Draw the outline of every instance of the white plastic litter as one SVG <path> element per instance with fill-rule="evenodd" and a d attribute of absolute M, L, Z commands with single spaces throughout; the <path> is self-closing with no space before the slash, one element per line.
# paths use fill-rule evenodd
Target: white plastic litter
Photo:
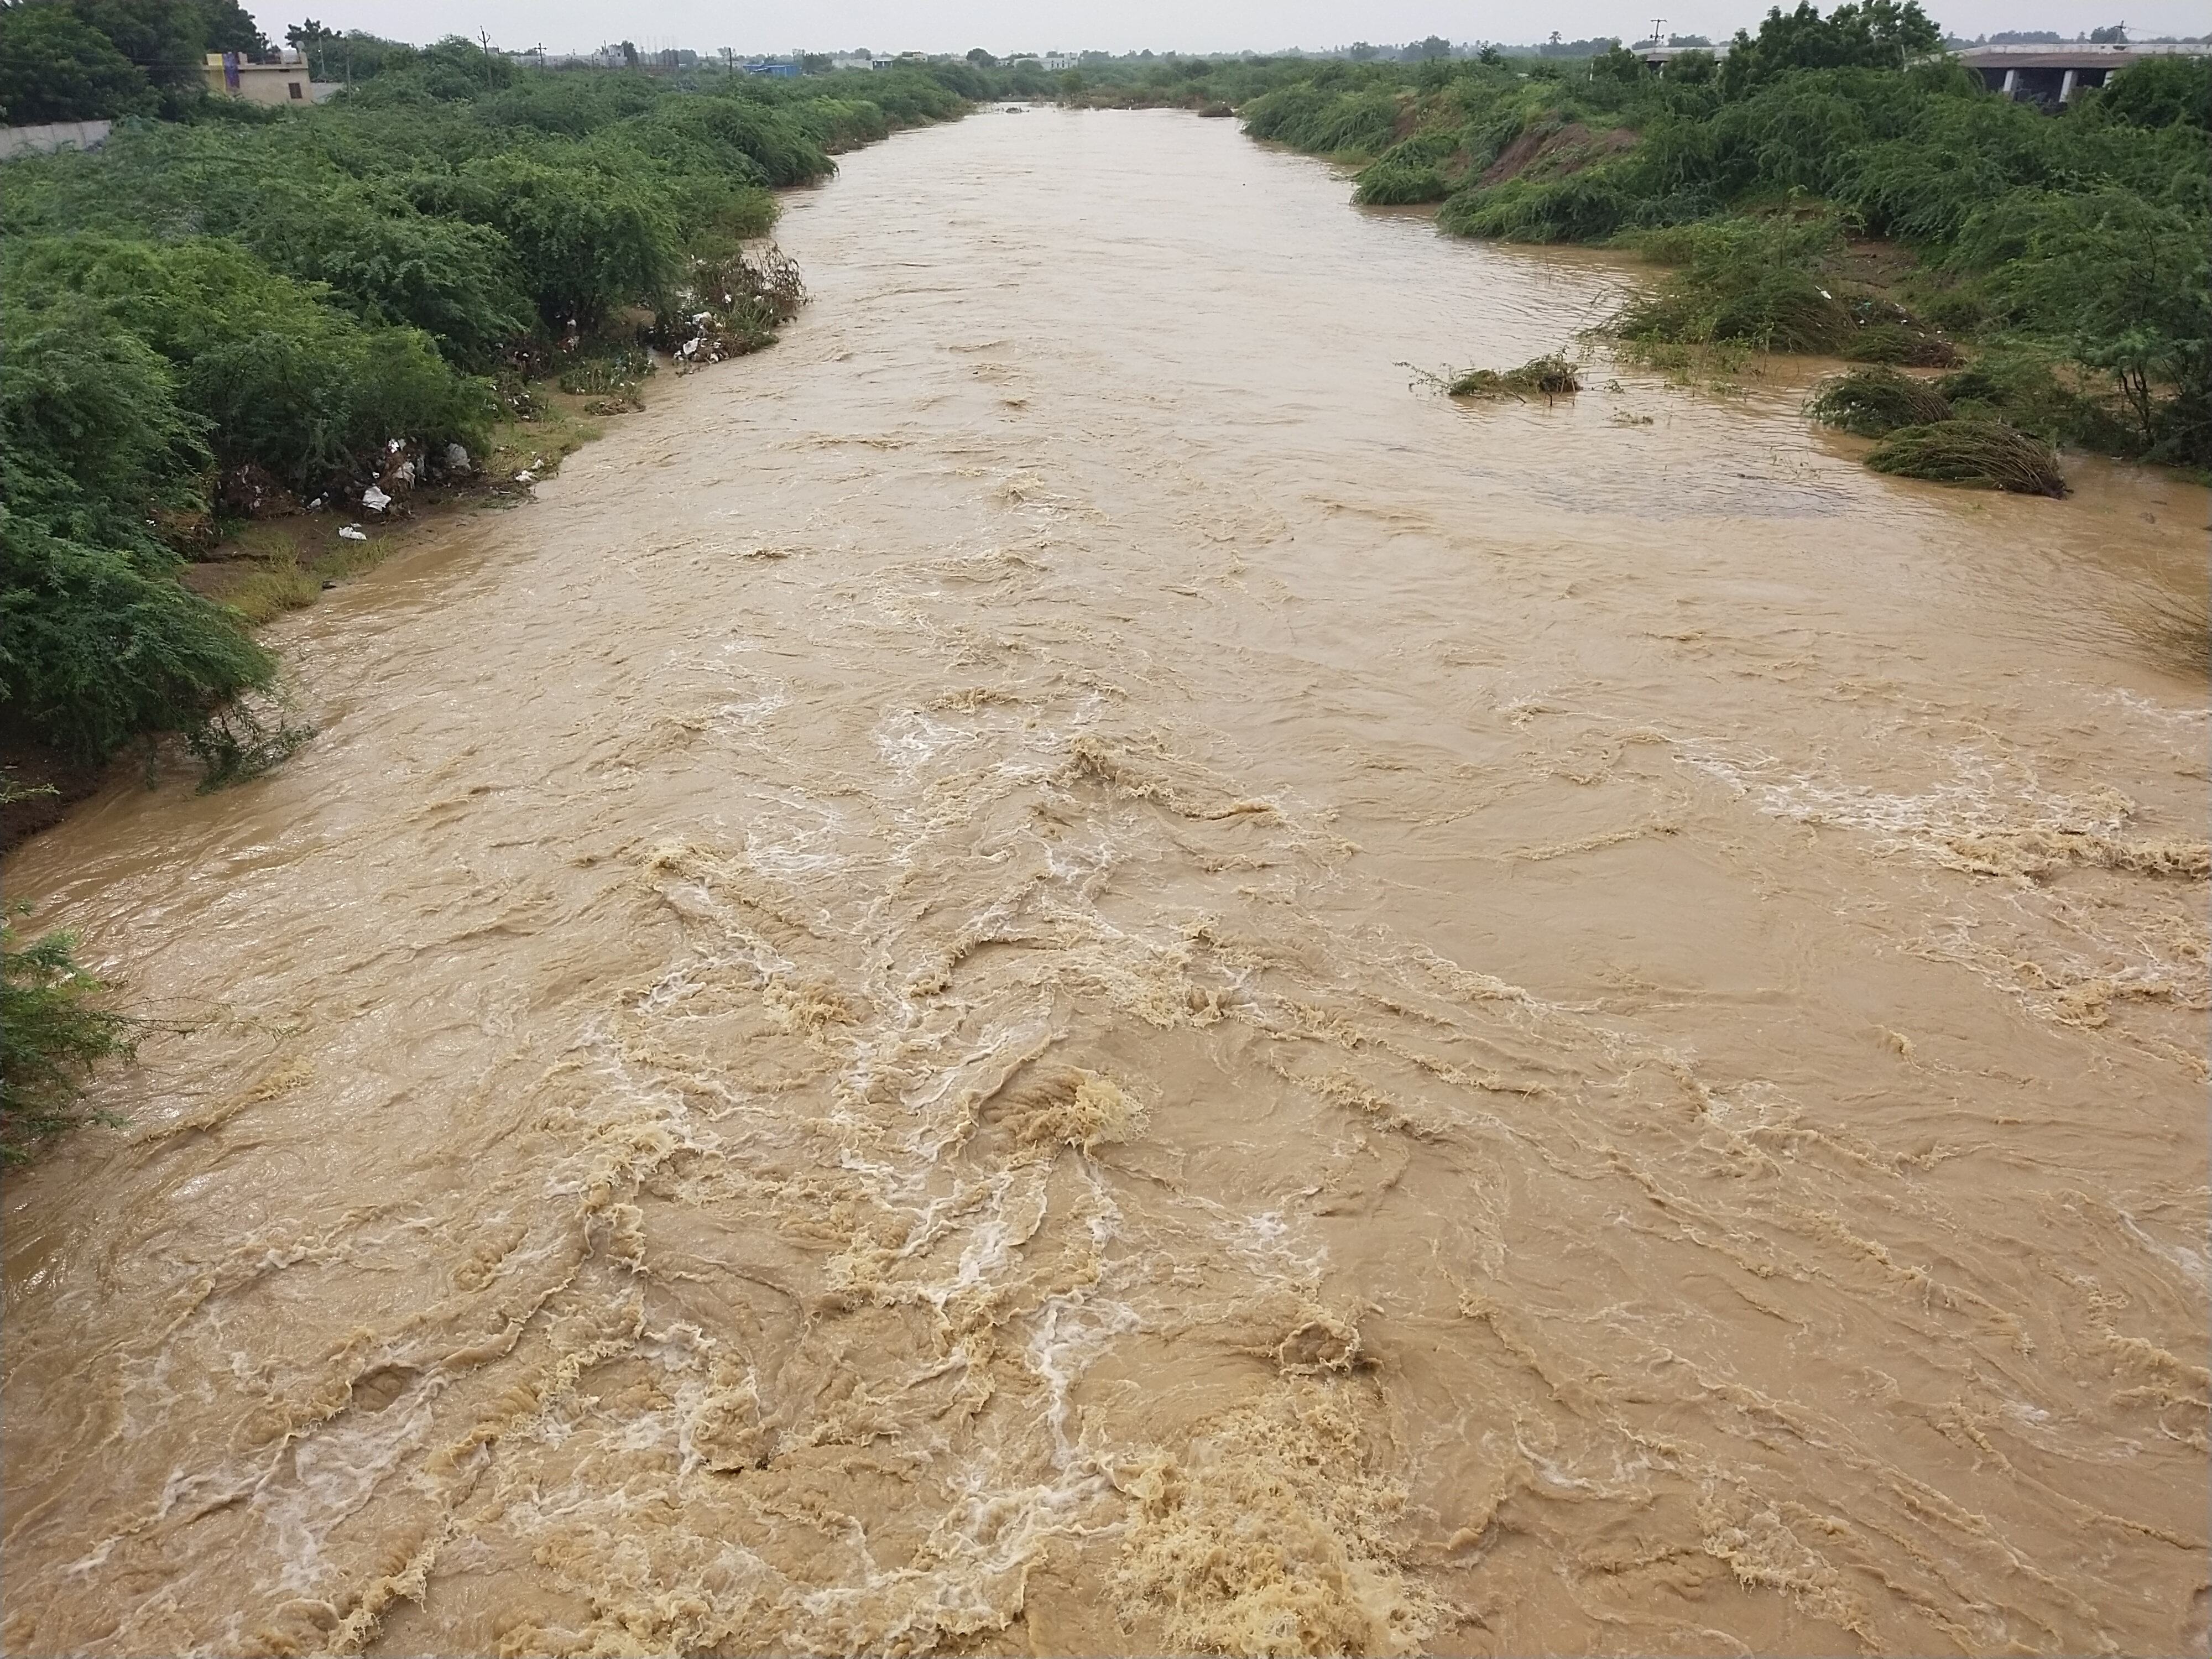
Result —
<path fill-rule="evenodd" d="M 448 471 L 465 474 L 471 467 L 470 453 L 459 442 L 450 442 L 445 447 L 443 457 L 444 465 Z"/>
<path fill-rule="evenodd" d="M 365 508 L 373 512 L 381 513 L 391 505 L 392 497 L 378 486 L 373 485 L 363 492 L 362 504 Z"/>
<path fill-rule="evenodd" d="M 337 532 L 340 538 L 356 542 L 366 542 L 368 538 L 364 530 L 357 525 L 349 525 L 341 527 Z"/>

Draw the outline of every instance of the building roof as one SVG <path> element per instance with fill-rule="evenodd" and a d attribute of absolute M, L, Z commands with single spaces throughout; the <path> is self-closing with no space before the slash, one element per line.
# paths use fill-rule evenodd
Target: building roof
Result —
<path fill-rule="evenodd" d="M 2175 55 L 2212 56 L 2212 46 L 2196 44 L 2111 45 L 2086 43 L 2065 44 L 2040 44 L 1985 46 L 1962 48 L 1954 54 L 1960 63 L 1974 69 L 2033 69 L 2116 70 L 2149 58 Z"/>

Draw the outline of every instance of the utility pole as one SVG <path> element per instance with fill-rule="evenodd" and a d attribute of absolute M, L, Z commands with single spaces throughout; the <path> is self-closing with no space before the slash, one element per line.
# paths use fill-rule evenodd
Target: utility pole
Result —
<path fill-rule="evenodd" d="M 491 50 L 489 46 L 488 32 L 480 28 L 480 39 L 486 70 L 487 92 L 494 90 L 491 64 Z"/>
<path fill-rule="evenodd" d="M 1665 46 L 1664 27 L 1668 19 L 1655 17 L 1652 21 L 1652 44 L 1655 48 Z"/>

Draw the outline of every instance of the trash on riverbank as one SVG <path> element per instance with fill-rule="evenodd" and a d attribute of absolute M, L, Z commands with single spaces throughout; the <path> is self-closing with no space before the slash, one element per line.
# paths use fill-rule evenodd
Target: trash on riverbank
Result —
<path fill-rule="evenodd" d="M 300 510 L 296 497 L 271 473 L 258 463 L 249 461 L 222 472 L 215 493 L 216 505 L 227 517 L 251 519 L 284 516 Z"/>
<path fill-rule="evenodd" d="M 2050 445 L 1999 420 L 1956 418 L 1895 429 L 1864 459 L 1870 468 L 1893 475 L 1978 488 L 2062 498 L 2071 492 L 2058 468 L 2056 453 Z"/>
<path fill-rule="evenodd" d="M 1921 426 L 1953 420 L 1954 411 L 1949 400 L 1931 383 L 1905 376 L 1889 368 L 1850 372 L 1822 382 L 1807 405 L 1806 412 L 1815 421 L 1863 437 L 1881 437 L 1903 427 Z"/>
<path fill-rule="evenodd" d="M 678 374 L 763 349 L 775 342 L 776 326 L 794 318 L 809 298 L 797 262 L 772 245 L 750 256 L 740 252 L 726 259 L 697 261 L 684 297 L 686 310 L 660 319 L 643 337 L 670 353 Z"/>
<path fill-rule="evenodd" d="M 340 528 L 337 533 L 341 539 L 353 542 L 364 543 L 369 539 L 365 531 L 358 525 L 349 524 Z"/>

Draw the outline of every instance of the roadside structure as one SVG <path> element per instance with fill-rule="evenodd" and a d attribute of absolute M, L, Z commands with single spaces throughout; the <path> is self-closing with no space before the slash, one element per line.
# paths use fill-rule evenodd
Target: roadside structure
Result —
<path fill-rule="evenodd" d="M 1954 54 L 1958 61 L 1979 75 L 1990 89 L 2013 99 L 2061 106 L 2070 103 L 2081 89 L 2103 86 L 2112 75 L 2130 64 L 2159 56 L 2212 56 L 2212 44 L 2055 44 L 1980 46 L 1961 49 Z"/>
<path fill-rule="evenodd" d="M 257 64 L 232 51 L 206 53 L 204 71 L 210 94 L 260 105 L 306 104 L 325 101 L 343 88 L 337 83 L 314 82 L 298 47 L 284 47 L 277 63 Z"/>

